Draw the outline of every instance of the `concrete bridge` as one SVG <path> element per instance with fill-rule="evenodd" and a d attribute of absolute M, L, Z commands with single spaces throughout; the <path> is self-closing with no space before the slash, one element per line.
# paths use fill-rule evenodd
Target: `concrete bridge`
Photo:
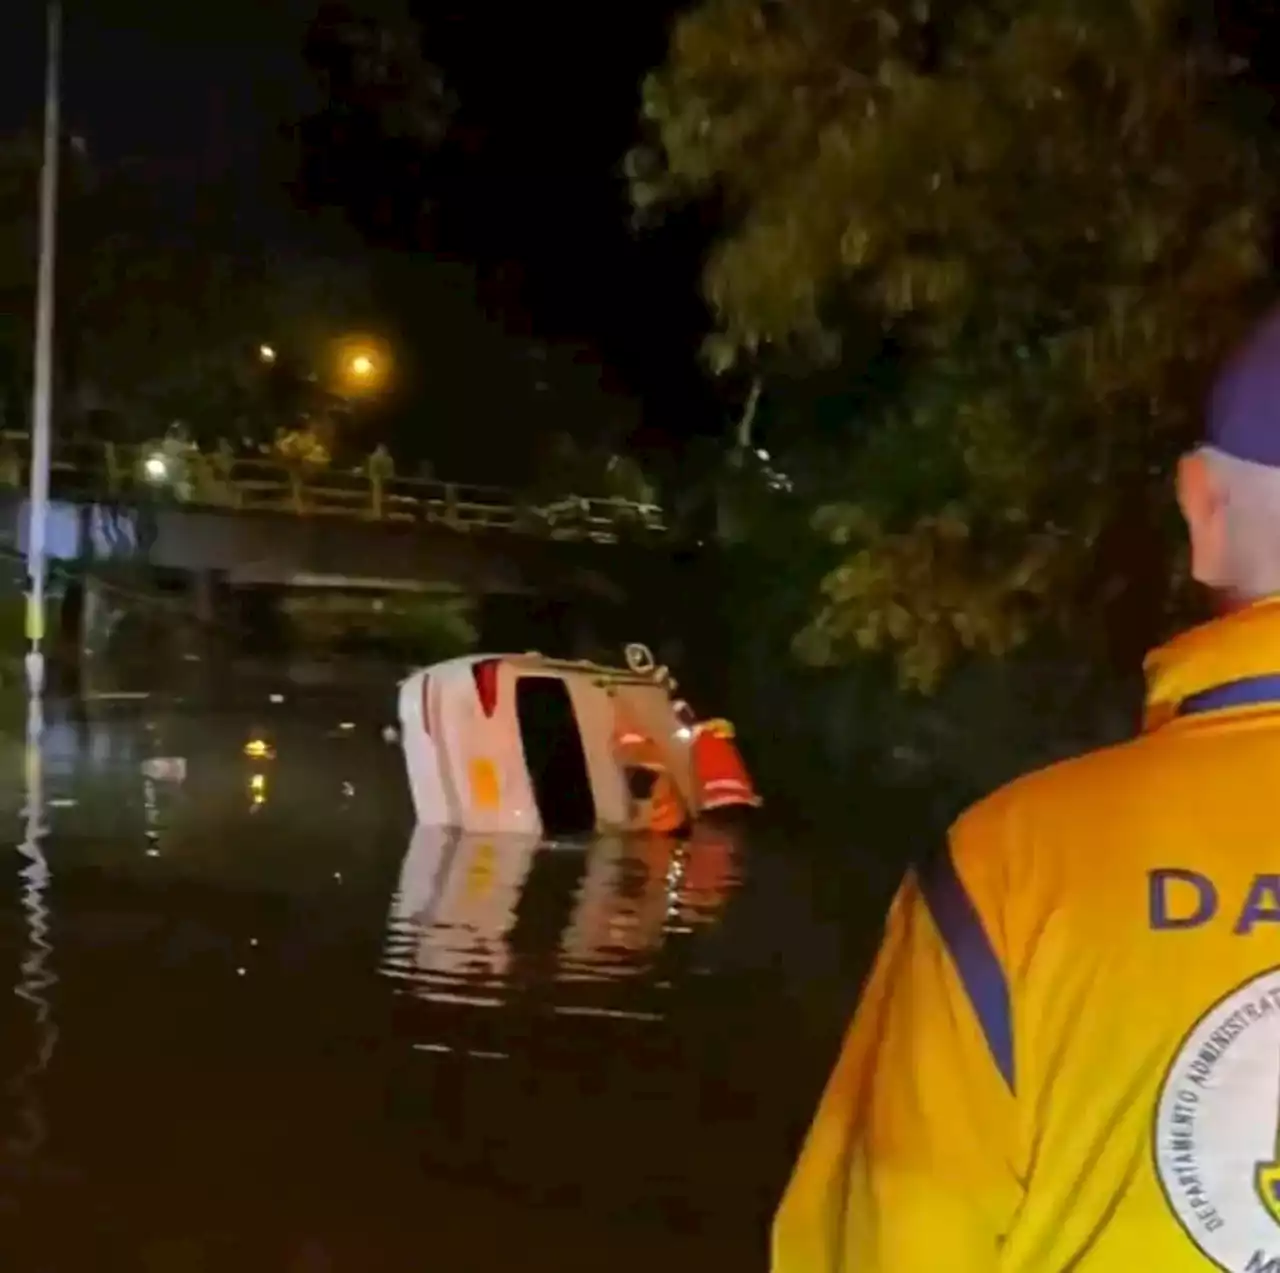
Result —
<path fill-rule="evenodd" d="M 620 581 L 640 557 L 653 557 L 653 547 L 632 543 L 601 544 L 580 540 L 554 540 L 510 534 L 472 534 L 437 526 L 299 516 L 286 513 L 229 510 L 182 504 L 128 505 L 59 499 L 51 503 L 47 534 L 49 555 L 56 560 L 92 565 L 131 563 L 157 571 L 214 576 L 232 586 L 359 587 L 395 591 L 459 590 L 478 596 L 497 594 L 587 594 L 620 601 L 626 594 Z M 24 554 L 29 540 L 29 511 L 26 497 L 0 494 L 0 542 Z"/>
<path fill-rule="evenodd" d="M 162 570 L 216 574 L 231 583 L 314 587 L 327 582 L 399 589 L 458 588 L 477 594 L 579 591 L 618 595 L 612 578 L 625 571 L 626 559 L 666 543 L 661 508 L 631 500 L 569 497 L 538 502 L 498 488 L 397 477 L 369 464 L 364 471 L 344 472 L 260 458 L 204 454 L 191 448 L 147 448 L 72 438 L 55 446 L 51 467 L 52 500 L 48 548 L 56 559 L 83 562 L 132 560 Z M 0 541 L 22 551 L 26 546 L 28 437 L 19 433 L 0 433 Z"/>
<path fill-rule="evenodd" d="M 660 508 L 631 501 L 573 498 L 537 503 L 497 489 L 360 473 L 316 472 L 264 459 L 231 459 L 72 440 L 54 449 L 47 547 L 51 558 L 74 566 L 88 586 L 74 604 L 79 643 L 89 647 L 96 584 L 131 566 L 131 575 L 165 582 L 176 603 L 199 623 L 218 626 L 239 597 L 321 589 L 461 594 L 477 602 L 480 614 L 499 617 L 480 624 L 486 643 L 515 645 L 526 611 L 558 611 L 557 627 L 574 631 L 555 643 L 565 652 L 592 640 L 589 630 L 614 629 L 625 611 L 650 612 L 653 596 L 674 590 L 671 554 Z M 24 553 L 30 536 L 25 436 L 0 434 L 0 546 Z"/>

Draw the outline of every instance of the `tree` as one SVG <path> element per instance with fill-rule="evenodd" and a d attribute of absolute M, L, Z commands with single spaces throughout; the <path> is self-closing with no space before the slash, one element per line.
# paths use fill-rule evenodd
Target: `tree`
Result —
<path fill-rule="evenodd" d="M 24 428 L 30 401 L 38 255 L 38 206 L 43 140 L 38 130 L 23 130 L 0 137 L 0 428 L 15 429 Z M 60 178 L 62 204 L 77 202 L 90 190 L 94 175 L 81 141 L 71 137 L 63 147 Z"/>
<path fill-rule="evenodd" d="M 288 257 L 238 243 L 221 232 L 231 221 L 213 197 L 201 201 L 205 219 L 174 222 L 146 172 L 127 168 L 102 174 L 92 192 L 66 208 L 61 276 L 66 299 L 59 315 L 59 343 L 78 409 L 116 418 L 124 435 L 135 440 L 155 435 L 179 419 L 202 444 L 224 437 L 269 441 L 276 431 L 331 412 L 323 371 L 334 339 L 368 325 L 373 307 L 369 282 L 362 269 L 302 255 Z"/>
<path fill-rule="evenodd" d="M 320 88 L 321 103 L 292 128 L 298 149 L 295 193 L 311 208 L 342 208 L 368 240 L 399 247 L 416 247 L 422 239 L 428 210 L 426 168 L 447 134 L 455 106 L 438 68 L 425 56 L 421 31 L 397 0 L 357 0 L 323 4 L 309 27 L 304 52 Z"/>
<path fill-rule="evenodd" d="M 839 662 L 859 651 L 894 651 L 905 681 L 927 688 L 964 653 L 1005 653 L 1048 625 L 1080 635 L 1130 580 L 1137 534 L 1167 524 L 1169 461 L 1195 432 L 1207 377 L 1261 301 L 1274 208 L 1271 156 L 1225 56 L 1196 32 L 1175 0 L 707 0 L 675 25 L 666 64 L 646 80 L 643 111 L 654 141 L 632 164 L 634 198 L 642 210 L 696 198 L 717 204 L 723 224 L 702 280 L 717 323 L 706 350 L 716 370 L 768 367 L 779 360 L 867 373 L 867 392 L 850 397 L 845 497 L 823 507 L 816 526 L 841 551 L 798 648 L 812 662 Z"/>
<path fill-rule="evenodd" d="M 184 197 L 146 164 L 97 165 L 82 143 L 72 138 L 64 151 L 58 231 L 56 348 L 59 414 L 99 432 L 113 430 L 120 440 L 153 437 L 180 419 L 201 442 L 234 436 L 270 441 L 276 429 L 342 413 L 342 404 L 327 373 L 339 338 L 376 326 L 371 287 L 365 268 L 315 253 L 282 255 L 253 238 L 241 240 L 232 196 L 209 188 Z M 18 134 L 0 139 L 0 400 L 6 427 L 24 427 L 27 413 L 34 318 L 40 142 L 34 135 Z"/>

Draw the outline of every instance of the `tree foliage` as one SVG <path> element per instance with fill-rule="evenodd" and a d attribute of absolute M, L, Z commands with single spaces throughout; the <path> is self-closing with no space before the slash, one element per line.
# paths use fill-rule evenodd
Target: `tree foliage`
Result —
<path fill-rule="evenodd" d="M 644 111 L 654 144 L 632 164 L 634 198 L 642 209 L 692 199 L 715 201 L 724 220 L 702 280 L 717 323 L 706 349 L 716 370 L 796 358 L 818 367 L 854 357 L 867 369 L 890 352 L 900 365 L 896 391 L 850 402 L 856 441 L 842 479 L 847 498 L 822 508 L 816 526 L 841 551 L 798 648 L 812 662 L 838 662 L 858 651 L 893 651 L 906 681 L 928 687 L 963 653 L 1005 653 L 1048 622 L 1078 631 L 1127 580 L 1133 527 L 1163 524 L 1169 461 L 1195 432 L 1208 375 L 1260 303 L 1272 234 L 1272 157 L 1243 109 L 1227 59 L 1195 32 L 1172 0 L 706 0 L 675 25 L 666 63 L 645 82 Z"/>
<path fill-rule="evenodd" d="M 224 437 L 268 441 L 277 430 L 332 413 L 334 405 L 323 381 L 333 339 L 366 323 L 371 304 L 365 278 L 357 271 L 337 270 L 327 262 L 236 254 L 209 247 L 202 251 L 126 224 L 113 227 L 67 263 L 79 286 L 66 323 L 63 346 L 79 403 L 126 422 L 125 432 L 135 437 L 151 436 L 181 419 L 202 442 Z"/>
<path fill-rule="evenodd" d="M 431 187 L 427 171 L 449 128 L 456 106 L 440 72 L 424 53 L 422 32 L 398 0 L 332 0 L 321 5 L 307 32 L 304 54 L 318 84 L 320 103 L 293 127 L 299 151 L 295 194 L 312 207 L 341 207 L 369 240 L 413 247 L 421 241 L 430 204 L 423 196 Z"/>
<path fill-rule="evenodd" d="M 63 154 L 57 261 L 56 349 L 60 415 L 135 440 L 153 437 L 180 419 L 201 442 L 240 436 L 268 442 L 278 428 L 292 428 L 340 410 L 325 375 L 336 338 L 368 328 L 374 307 L 366 269 L 311 255 L 284 256 L 237 240 L 235 210 L 213 190 L 197 192 L 193 205 L 176 216 L 167 185 L 144 165 L 97 165 L 83 146 L 71 143 Z M 0 141 L 0 388 L 7 427 L 24 425 L 29 395 L 35 290 L 40 139 L 23 133 Z M 269 363 L 260 356 L 263 345 L 272 351 Z"/>
<path fill-rule="evenodd" d="M 42 137 L 37 130 L 25 130 L 0 137 L 0 416 L 6 429 L 22 428 L 30 392 L 37 286 L 39 181 L 42 155 Z M 75 142 L 64 147 L 61 166 L 61 185 L 64 202 L 82 198 L 92 177 L 82 146 Z"/>

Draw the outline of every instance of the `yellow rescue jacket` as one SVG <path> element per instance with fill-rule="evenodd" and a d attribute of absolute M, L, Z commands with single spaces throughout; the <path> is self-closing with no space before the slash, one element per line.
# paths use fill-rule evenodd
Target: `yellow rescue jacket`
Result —
<path fill-rule="evenodd" d="M 885 940 L 774 1225 L 772 1273 L 1193 1273 L 1280 1273 L 1280 601 L 1271 600 L 1195 629 L 1149 656 L 1147 729 L 1135 740 L 1022 778 L 967 812 L 951 829 L 945 854 L 909 875 L 890 909 Z"/>

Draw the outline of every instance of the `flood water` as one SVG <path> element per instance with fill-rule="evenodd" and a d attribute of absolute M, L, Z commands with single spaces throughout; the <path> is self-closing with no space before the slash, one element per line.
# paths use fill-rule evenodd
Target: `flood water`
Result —
<path fill-rule="evenodd" d="M 15 1273 L 102 1270 L 511 1270 L 764 1268 L 766 1223 L 854 998 L 881 905 L 846 852 L 820 852 L 756 825 L 744 833 L 704 829 L 685 842 L 619 838 L 555 845 L 463 837 L 414 827 L 398 755 L 369 722 L 345 721 L 336 709 L 264 703 L 251 714 L 191 715 L 135 703 L 79 723 L 51 714 L 40 773 L 24 772 L 21 742 L 0 740 L 0 806 L 12 843 L 0 905 L 0 1081 L 0 1267 Z M 32 845 L 22 829 L 32 793 L 47 827 Z"/>

